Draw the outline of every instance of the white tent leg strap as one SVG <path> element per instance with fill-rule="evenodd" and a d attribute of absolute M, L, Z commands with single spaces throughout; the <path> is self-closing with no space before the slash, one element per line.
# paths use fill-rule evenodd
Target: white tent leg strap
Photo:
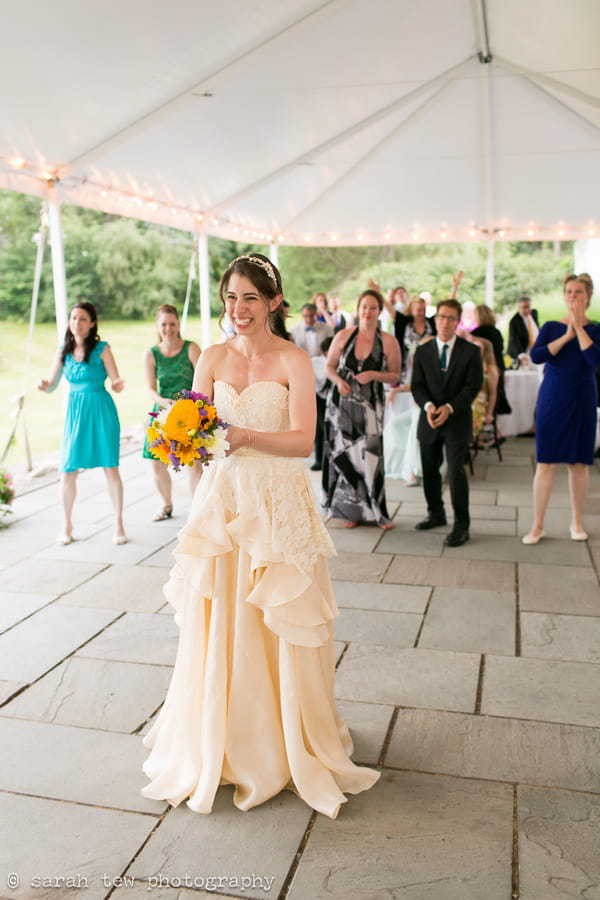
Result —
<path fill-rule="evenodd" d="M 190 260 L 186 293 L 181 321 L 181 334 L 185 339 L 192 284 L 195 277 L 195 272 L 197 248 L 198 247 L 197 238 L 194 238 Z"/>
<path fill-rule="evenodd" d="M 205 230 L 198 234 L 198 260 L 199 280 L 201 327 L 201 335 L 202 349 L 205 349 L 212 344 L 211 331 L 210 290 L 209 269 L 208 236 Z"/>
<path fill-rule="evenodd" d="M 51 182 L 48 187 L 48 217 L 50 236 L 54 286 L 54 294 L 59 345 L 62 344 L 68 323 L 67 294 L 62 233 L 60 207 L 60 200 L 57 186 Z"/>

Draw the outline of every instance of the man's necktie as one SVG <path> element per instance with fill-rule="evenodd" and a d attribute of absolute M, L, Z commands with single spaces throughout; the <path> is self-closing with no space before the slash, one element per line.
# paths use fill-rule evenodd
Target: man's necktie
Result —
<path fill-rule="evenodd" d="M 442 378 L 444 379 L 446 374 L 447 366 L 447 358 L 448 344 L 444 344 L 442 350 L 440 361 L 440 366 L 442 373 Z"/>

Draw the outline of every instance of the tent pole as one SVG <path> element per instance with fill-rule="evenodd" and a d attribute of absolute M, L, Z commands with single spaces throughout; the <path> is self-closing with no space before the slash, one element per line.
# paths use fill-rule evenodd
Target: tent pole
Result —
<path fill-rule="evenodd" d="M 68 322 L 67 297 L 66 281 L 60 207 L 60 200 L 57 185 L 51 181 L 48 186 L 47 202 L 48 206 L 48 220 L 50 236 L 56 317 L 59 345 L 63 341 Z"/>
<path fill-rule="evenodd" d="M 186 293 L 181 321 L 181 334 L 185 338 L 191 291 L 192 285 L 195 275 L 195 270 L 197 247 L 197 237 L 194 236 L 190 261 L 186 291 Z"/>
<path fill-rule="evenodd" d="M 205 349 L 212 344 L 211 335 L 210 285 L 209 271 L 208 236 L 204 228 L 198 233 L 198 267 L 200 299 L 201 331 L 202 349 Z"/>
<path fill-rule="evenodd" d="M 269 246 L 269 257 L 273 264 L 277 267 L 279 266 L 278 257 L 278 253 L 279 247 L 277 243 L 273 242 Z"/>
<path fill-rule="evenodd" d="M 495 247 L 495 240 L 492 238 L 487 241 L 486 279 L 485 284 L 485 302 L 488 307 L 493 310 L 494 308 L 495 284 L 495 259 L 494 255 Z"/>

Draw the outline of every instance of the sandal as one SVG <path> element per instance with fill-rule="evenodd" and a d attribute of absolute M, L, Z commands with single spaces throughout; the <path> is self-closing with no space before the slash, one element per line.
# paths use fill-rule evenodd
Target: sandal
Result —
<path fill-rule="evenodd" d="M 163 521 L 171 518 L 173 513 L 173 505 L 165 505 L 162 510 L 155 515 L 152 521 L 155 522 Z"/>
<path fill-rule="evenodd" d="M 387 522 L 389 523 L 385 523 L 379 524 L 379 526 L 382 531 L 386 531 L 394 528 L 394 524 L 391 522 Z"/>
<path fill-rule="evenodd" d="M 345 520 L 343 523 L 343 527 L 350 529 L 357 527 L 359 524 L 359 522 L 350 520 Z"/>

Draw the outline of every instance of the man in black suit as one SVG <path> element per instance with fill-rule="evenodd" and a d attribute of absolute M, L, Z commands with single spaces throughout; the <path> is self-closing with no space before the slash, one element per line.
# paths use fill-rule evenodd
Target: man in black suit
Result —
<path fill-rule="evenodd" d="M 469 540 L 469 490 L 465 464 L 468 447 L 472 434 L 472 403 L 484 382 L 481 352 L 478 346 L 456 335 L 456 331 L 462 312 L 461 304 L 454 299 L 438 303 L 436 317 L 437 337 L 418 347 L 415 353 L 411 386 L 413 397 L 421 409 L 417 434 L 420 445 L 424 490 L 428 508 L 428 517 L 415 526 L 419 531 L 447 524 L 442 497 L 442 481 L 440 471 L 445 447 L 452 505 L 454 512 L 454 527 L 443 543 L 450 547 L 460 546 Z"/>
<path fill-rule="evenodd" d="M 539 330 L 537 310 L 532 309 L 532 301 L 528 295 L 521 295 L 518 300 L 518 312 L 510 319 L 507 352 L 511 358 L 516 359 L 522 354 L 528 353 L 536 339 Z"/>

